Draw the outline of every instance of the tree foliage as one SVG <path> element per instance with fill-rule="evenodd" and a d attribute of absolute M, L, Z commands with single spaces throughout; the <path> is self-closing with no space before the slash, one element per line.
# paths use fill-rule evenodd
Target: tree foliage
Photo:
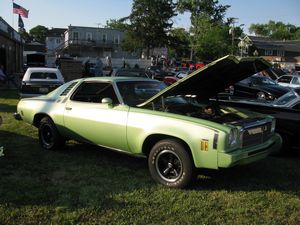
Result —
<path fill-rule="evenodd" d="M 276 22 L 271 20 L 266 24 L 251 24 L 251 25 L 248 32 L 253 33 L 258 36 L 262 36 L 269 37 L 274 39 L 283 40 L 283 39 L 287 40 L 300 39 L 300 27 L 295 27 L 297 26 L 289 24 L 285 24 L 282 22 Z"/>
<path fill-rule="evenodd" d="M 35 27 L 31 29 L 30 29 L 29 33 L 32 38 L 32 40 L 42 43 L 45 43 L 46 36 L 48 31 L 48 28 L 44 26 L 40 25 L 39 25 Z"/>
<path fill-rule="evenodd" d="M 171 30 L 169 34 L 170 41 L 169 46 L 169 51 L 171 51 L 171 53 L 170 55 L 181 58 L 186 58 L 190 57 L 190 37 L 189 32 L 188 32 L 183 28 L 175 28 Z"/>
<path fill-rule="evenodd" d="M 231 40 L 229 34 L 229 27 L 224 24 L 216 25 L 211 23 L 209 18 L 202 17 L 198 17 L 194 22 L 194 26 L 190 29 L 193 34 L 192 39 L 191 37 L 193 52 L 194 50 L 194 55 L 198 58 L 209 60 L 213 60 L 221 57 L 231 52 Z"/>
<path fill-rule="evenodd" d="M 204 18 L 202 17 L 208 18 L 210 22 L 215 23 L 223 22 L 223 21 L 226 11 L 230 6 L 228 5 L 220 5 L 218 0 L 178 0 L 177 9 L 178 7 L 179 12 L 185 12 L 187 11 L 191 13 L 191 22 L 192 24 L 197 23 L 198 18 Z"/>
<path fill-rule="evenodd" d="M 192 25 L 190 29 L 191 37 L 191 45 L 194 55 L 199 58 L 208 60 L 212 60 L 230 53 L 231 51 L 231 36 L 229 35 L 230 23 L 224 21 L 226 10 L 231 6 L 225 5 L 221 5 L 218 0 L 178 0 L 178 4 L 177 7 L 180 12 L 191 12 L 191 23 Z"/>
<path fill-rule="evenodd" d="M 126 34 L 134 40 L 138 40 L 142 46 L 144 46 L 147 50 L 147 56 L 149 56 L 149 50 L 153 47 L 161 47 L 167 45 L 169 42 L 169 38 L 168 33 L 172 27 L 173 23 L 171 19 L 176 15 L 175 8 L 175 4 L 170 0 L 134 0 L 132 10 L 129 18 L 130 24 Z"/>

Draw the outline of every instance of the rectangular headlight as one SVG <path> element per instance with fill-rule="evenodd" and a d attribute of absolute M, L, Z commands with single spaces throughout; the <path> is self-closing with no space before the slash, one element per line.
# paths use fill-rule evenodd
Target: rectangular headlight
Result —
<path fill-rule="evenodd" d="M 272 133 L 275 132 L 276 124 L 276 120 L 274 117 L 272 120 L 271 131 Z"/>
<path fill-rule="evenodd" d="M 228 138 L 228 143 L 230 147 L 231 147 L 237 144 L 238 140 L 238 129 L 234 128 L 232 130 L 231 128 Z"/>

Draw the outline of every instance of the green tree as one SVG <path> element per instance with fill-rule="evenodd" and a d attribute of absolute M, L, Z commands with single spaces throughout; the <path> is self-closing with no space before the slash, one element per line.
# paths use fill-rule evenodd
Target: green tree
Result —
<path fill-rule="evenodd" d="M 27 31 L 23 28 L 19 28 L 18 33 L 19 31 L 19 33 L 26 43 L 31 41 L 31 37 L 28 32 L 25 32 Z"/>
<path fill-rule="evenodd" d="M 39 25 L 35 27 L 30 30 L 29 33 L 33 40 L 41 43 L 45 43 L 46 36 L 48 31 L 48 28 L 44 26 L 40 25 Z"/>
<path fill-rule="evenodd" d="M 175 28 L 171 30 L 169 34 L 170 41 L 169 46 L 169 52 L 171 52 L 170 56 L 175 56 L 181 58 L 186 58 L 190 57 L 190 37 L 189 32 L 188 32 L 183 28 Z"/>
<path fill-rule="evenodd" d="M 121 44 L 122 49 L 126 51 L 132 52 L 141 50 L 143 47 L 142 43 L 141 43 L 133 33 L 131 30 L 131 26 L 128 24 L 129 18 L 130 17 L 123 17 L 125 18 L 117 19 L 110 19 L 110 20 L 106 22 L 106 27 L 109 28 L 118 29 L 124 32 L 125 34 Z"/>
<path fill-rule="evenodd" d="M 104 27 L 109 28 L 118 29 L 122 31 L 127 31 L 129 29 L 129 25 L 124 21 L 128 20 L 128 17 L 123 17 L 125 18 L 117 19 L 111 19 L 107 21 L 106 22 L 106 26 Z"/>
<path fill-rule="evenodd" d="M 134 0 L 131 13 L 129 17 L 130 24 L 127 35 L 131 37 L 131 39 L 139 41 L 142 46 L 147 49 L 147 57 L 149 57 L 151 48 L 158 47 L 166 46 L 169 42 L 169 38 L 168 34 L 173 24 L 172 19 L 176 14 L 175 9 L 176 7 L 172 0 Z"/>
<path fill-rule="evenodd" d="M 229 34 L 229 26 L 222 24 L 216 25 L 211 23 L 209 18 L 202 17 L 198 17 L 194 22 L 194 26 L 191 28 L 192 38 L 191 37 L 192 42 L 192 46 L 194 54 L 197 58 L 208 60 L 214 60 L 230 53 L 231 51 L 231 40 Z"/>
<path fill-rule="evenodd" d="M 191 13 L 191 26 L 190 30 L 191 36 L 191 45 L 194 55 L 199 58 L 207 60 L 212 60 L 220 57 L 230 53 L 232 49 L 231 42 L 231 36 L 229 33 L 230 25 L 231 27 L 230 21 L 226 23 L 224 20 L 226 11 L 230 6 L 228 5 L 221 5 L 218 0 L 178 0 L 177 7 L 180 13 L 187 12 Z M 239 32 L 240 34 L 240 29 L 236 34 L 236 38 Z"/>
<path fill-rule="evenodd" d="M 222 23 L 227 9 L 231 6 L 227 5 L 220 5 L 218 0 L 178 0 L 177 7 L 177 8 L 181 13 L 187 11 L 191 13 L 191 22 L 192 24 L 197 23 L 198 18 L 200 17 L 204 17 L 209 19 L 209 22 L 216 23 Z"/>
<path fill-rule="evenodd" d="M 295 25 L 289 24 L 285 24 L 282 22 L 277 22 L 270 20 L 268 23 L 264 24 L 251 24 L 249 30 L 250 33 L 253 33 L 258 36 L 262 36 L 269 37 L 273 39 L 284 40 L 282 39 L 288 40 L 299 39 L 299 31 L 300 27 L 296 27 Z"/>

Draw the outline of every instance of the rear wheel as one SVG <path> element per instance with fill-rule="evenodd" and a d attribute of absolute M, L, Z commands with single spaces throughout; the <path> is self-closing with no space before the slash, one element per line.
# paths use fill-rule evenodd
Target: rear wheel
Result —
<path fill-rule="evenodd" d="M 49 150 L 54 150 L 63 145 L 65 141 L 60 135 L 53 121 L 48 117 L 44 117 L 40 122 L 39 127 L 39 140 L 40 144 L 44 149 Z"/>
<path fill-rule="evenodd" d="M 187 186 L 191 183 L 194 178 L 194 166 L 191 157 L 187 151 L 182 144 L 178 141 L 174 139 L 167 139 L 160 141 L 156 144 L 152 148 L 148 158 L 148 164 L 150 173 L 153 179 L 158 182 L 166 186 L 177 188 L 183 188 Z"/>

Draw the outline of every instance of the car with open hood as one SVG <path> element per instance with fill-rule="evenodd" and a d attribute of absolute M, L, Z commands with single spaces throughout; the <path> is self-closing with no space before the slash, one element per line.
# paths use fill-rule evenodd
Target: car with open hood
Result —
<path fill-rule="evenodd" d="M 283 145 L 280 153 L 286 153 L 291 150 L 300 150 L 300 143 L 298 139 L 300 135 L 300 87 L 298 88 L 293 88 L 288 92 L 284 95 L 272 101 L 265 101 L 253 99 L 244 99 L 231 97 L 227 99 L 218 99 L 217 104 L 235 107 L 243 108 L 247 110 L 273 116 L 276 120 L 276 124 L 275 131 L 280 134 L 283 140 Z"/>
<path fill-rule="evenodd" d="M 253 58 L 238 59 L 232 56 L 227 56 L 202 68 L 172 85 L 166 88 L 162 82 L 150 79 L 122 77 L 104 77 L 84 78 L 68 82 L 46 96 L 27 99 L 22 99 L 18 104 L 16 118 L 38 127 L 39 141 L 42 147 L 49 150 L 62 148 L 66 140 L 73 139 L 112 149 L 133 155 L 147 157 L 149 170 L 152 177 L 157 182 L 170 187 L 184 188 L 192 182 L 197 168 L 220 169 L 250 163 L 264 158 L 281 147 L 281 137 L 275 133 L 275 118 L 225 106 L 221 108 L 210 103 L 209 99 L 228 86 L 231 81 L 237 81 L 269 66 L 263 59 Z"/>

